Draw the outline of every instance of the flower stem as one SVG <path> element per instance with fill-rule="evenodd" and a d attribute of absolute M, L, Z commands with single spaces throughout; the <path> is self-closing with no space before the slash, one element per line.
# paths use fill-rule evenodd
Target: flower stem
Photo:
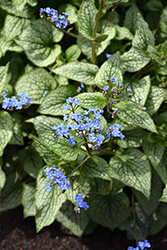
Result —
<path fill-rule="evenodd" d="M 76 167 L 67 177 L 68 178 L 72 176 L 73 174 L 74 172 L 75 174 L 76 170 L 80 168 L 90 157 L 91 156 L 87 156 L 83 161 L 83 162 Z"/>

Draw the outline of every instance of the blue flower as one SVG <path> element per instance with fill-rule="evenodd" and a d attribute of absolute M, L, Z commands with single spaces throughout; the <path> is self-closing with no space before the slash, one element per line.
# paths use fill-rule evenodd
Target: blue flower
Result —
<path fill-rule="evenodd" d="M 7 95 L 4 91 L 2 94 L 3 98 L 7 97 Z"/>
<path fill-rule="evenodd" d="M 70 106 L 71 105 L 67 104 L 63 107 L 63 109 L 68 110 L 69 110 Z"/>
<path fill-rule="evenodd" d="M 80 194 L 75 195 L 74 200 L 78 201 L 77 202 L 77 207 L 84 208 L 86 211 L 89 207 L 89 205 L 87 205 L 87 202 L 84 202 L 82 196 L 82 194 L 78 193 Z"/>
<path fill-rule="evenodd" d="M 81 84 L 81 88 L 84 88 L 84 84 L 82 82 Z"/>
<path fill-rule="evenodd" d="M 51 184 L 50 183 L 46 183 L 46 186 L 45 188 L 49 193 L 51 189 Z"/>
<path fill-rule="evenodd" d="M 109 88 L 109 86 L 107 85 L 103 87 L 103 90 L 108 90 Z"/>
<path fill-rule="evenodd" d="M 69 144 L 71 144 L 75 145 L 75 141 L 73 137 L 74 136 L 70 136 L 69 140 Z"/>
<path fill-rule="evenodd" d="M 114 78 L 112 78 L 111 81 L 116 83 L 116 79 Z"/>
<path fill-rule="evenodd" d="M 128 93 L 129 92 L 132 92 L 132 89 L 131 88 L 127 88 Z"/>
<path fill-rule="evenodd" d="M 106 57 L 109 58 L 112 56 L 111 54 L 107 53 L 106 52 Z"/>
<path fill-rule="evenodd" d="M 64 114 L 63 120 L 66 121 L 68 120 L 68 115 L 66 114 Z"/>
<path fill-rule="evenodd" d="M 80 105 L 79 100 L 75 100 L 73 103 L 73 104 L 78 105 Z"/>

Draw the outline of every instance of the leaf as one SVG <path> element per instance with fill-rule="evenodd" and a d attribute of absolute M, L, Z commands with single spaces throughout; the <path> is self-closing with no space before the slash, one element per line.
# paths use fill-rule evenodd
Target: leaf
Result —
<path fill-rule="evenodd" d="M 4 155 L 3 154 L 3 151 L 6 146 L 12 137 L 13 133 L 13 126 L 12 119 L 9 113 L 5 111 L 0 111 L 0 143 L 1 141 L 0 146 L 0 156 Z"/>
<path fill-rule="evenodd" d="M 70 24 L 76 23 L 77 21 L 77 19 L 78 11 L 76 7 L 68 3 L 69 4 L 64 4 L 60 5 L 58 9 L 60 13 L 61 12 L 66 12 L 70 15 L 69 16 L 67 19 L 69 20 Z"/>
<path fill-rule="evenodd" d="M 103 41 L 99 43 L 100 42 L 95 42 L 96 54 L 98 56 L 104 51 L 111 42 L 111 40 L 115 37 L 116 31 L 116 30 L 113 24 L 109 21 L 105 29 L 104 34 L 100 35 L 103 36 L 107 36 L 107 38 Z M 83 54 L 84 54 L 90 58 L 92 57 L 92 45 L 88 42 L 85 41 L 81 39 L 77 39 L 77 43 Z M 107 20 L 102 20 L 98 23 L 100 23 L 100 29 L 99 33 L 102 33 L 105 26 Z M 96 36 L 96 41 L 98 38 L 98 36 Z"/>
<path fill-rule="evenodd" d="M 153 11 L 147 11 L 147 15 L 146 15 L 145 19 L 148 24 L 151 31 L 155 31 L 153 30 L 157 29 L 157 24 L 159 23 L 160 17 L 160 13 Z"/>
<path fill-rule="evenodd" d="M 164 189 L 163 188 L 163 193 L 161 198 L 158 200 L 161 202 L 163 202 L 167 203 L 167 182 Z"/>
<path fill-rule="evenodd" d="M 133 80 L 125 79 L 123 84 L 124 90 L 125 88 L 125 92 L 124 94 L 128 93 L 127 92 L 126 90 L 129 88 L 133 89 L 132 90 L 132 95 L 131 100 L 137 102 L 135 103 L 139 103 L 144 106 L 148 96 L 150 89 L 151 83 L 150 76 L 148 75 L 139 80 L 137 79 Z M 139 98 L 141 98 L 144 100 L 139 101 Z M 125 98 L 127 98 L 126 96 Z"/>
<path fill-rule="evenodd" d="M 117 144 L 122 148 L 136 148 L 141 146 L 142 144 L 143 136 L 145 135 L 146 131 L 142 130 L 144 129 L 138 128 L 136 129 L 134 129 L 129 131 L 125 131 L 122 133 L 126 136 L 125 137 L 122 141 L 122 139 L 117 139 Z"/>
<path fill-rule="evenodd" d="M 152 59 L 156 61 L 158 64 L 163 65 L 165 64 L 165 61 L 161 60 L 161 59 L 158 52 L 155 48 L 150 45 L 148 45 L 146 52 L 148 52 L 148 53 Z"/>
<path fill-rule="evenodd" d="M 89 39 L 93 39 L 93 34 L 95 26 L 97 11 L 96 7 L 95 6 L 92 2 L 91 0 L 84 0 L 86 1 L 82 2 L 80 9 L 78 13 L 78 22 L 79 32 L 85 37 Z"/>
<path fill-rule="evenodd" d="M 150 227 L 149 235 L 154 235 L 161 231 L 166 225 L 167 223 L 166 212 L 167 214 L 167 204 L 161 203 L 160 204 L 158 208 L 154 213 L 152 217 L 153 217 L 152 220 Z"/>
<path fill-rule="evenodd" d="M 4 25 L 3 29 L 4 31 L 5 40 L 7 41 L 11 39 L 15 38 L 19 35 L 20 35 L 26 25 L 27 25 L 31 22 L 28 19 L 22 18 L 16 16 L 10 15 L 8 14 L 5 19 Z"/>
<path fill-rule="evenodd" d="M 167 180 L 167 151 L 165 151 L 162 158 L 160 162 L 155 168 L 155 169 L 159 175 L 163 183 L 166 184 Z"/>
<path fill-rule="evenodd" d="M 11 174 L 7 176 L 6 182 L 4 187 L 1 193 L 0 202 L 0 212 L 7 210 L 12 209 L 20 205 L 22 201 L 22 184 L 20 180 L 15 181 L 16 177 L 15 174 Z"/>
<path fill-rule="evenodd" d="M 150 195 L 151 181 L 151 170 L 149 162 L 146 156 L 140 150 L 134 149 L 128 149 L 124 154 L 118 157 L 116 156 L 110 159 L 110 160 L 109 164 L 119 177 L 119 181 L 141 192 L 142 192 L 148 199 Z"/>
<path fill-rule="evenodd" d="M 125 27 L 120 27 L 119 25 L 115 24 L 114 27 L 116 28 L 116 32 L 115 39 L 118 40 L 125 40 L 123 39 L 128 40 L 132 40 L 133 38 L 133 36 L 129 30 Z"/>
<path fill-rule="evenodd" d="M 63 109 L 63 107 L 67 104 L 65 100 L 69 98 L 70 97 L 76 96 L 77 92 L 75 87 L 71 85 L 66 85 L 68 86 L 63 86 L 59 87 L 55 90 L 53 90 L 47 94 L 42 103 L 40 106 L 38 111 L 43 114 L 57 115 L 61 116 L 67 113 L 67 110 Z"/>
<path fill-rule="evenodd" d="M 165 149 L 165 146 L 163 146 L 156 141 L 152 143 L 146 139 L 144 139 L 142 145 L 143 149 L 144 153 L 145 153 L 151 162 L 152 166 L 156 169 L 156 167 L 160 162 L 164 153 Z"/>
<path fill-rule="evenodd" d="M 49 225 L 53 223 L 62 205 L 66 200 L 66 198 L 65 194 L 61 193 L 60 189 L 58 189 L 58 185 L 54 185 L 51 189 L 50 193 L 46 190 L 45 189 L 46 183 L 48 180 L 47 178 L 43 176 L 43 168 L 39 173 L 37 179 L 37 186 L 35 196 L 35 200 L 37 212 L 35 217 L 36 227 L 37 232 L 38 232 L 44 227 Z"/>
<path fill-rule="evenodd" d="M 100 178 L 93 178 L 95 179 L 90 179 L 91 183 L 91 191 L 89 192 L 98 194 L 103 195 L 108 195 L 110 193 L 111 183 L 112 182 L 117 179 L 114 179 L 110 181 L 105 180 Z"/>
<path fill-rule="evenodd" d="M 125 15 L 124 24 L 124 26 L 133 34 L 135 33 L 137 20 L 138 16 L 138 12 L 141 16 L 142 15 L 141 12 L 138 7 L 134 4 L 126 11 Z"/>
<path fill-rule="evenodd" d="M 162 5 L 161 1 L 151 0 L 149 0 L 146 5 L 150 10 L 155 11 L 160 11 L 160 13 L 163 9 L 163 3 Z"/>
<path fill-rule="evenodd" d="M 5 173 L 2 169 L 2 158 L 0 158 L 0 193 L 1 191 L 4 186 L 6 181 L 6 177 Z"/>
<path fill-rule="evenodd" d="M 105 180 L 111 180 L 113 178 L 119 179 L 119 176 L 117 176 L 116 172 L 114 172 L 112 168 L 109 165 L 103 158 L 96 156 L 92 156 L 89 160 L 84 163 L 82 168 L 82 172 L 84 175 L 85 176 L 89 178 L 99 178 Z"/>
<path fill-rule="evenodd" d="M 154 213 L 157 208 L 158 208 L 159 204 L 159 198 L 161 197 L 162 189 L 163 185 L 162 182 L 156 172 L 154 170 L 152 177 L 152 181 L 150 198 L 148 199 L 141 193 L 139 191 L 135 190 L 133 190 L 134 194 L 143 210 L 146 215 L 149 216 Z"/>
<path fill-rule="evenodd" d="M 75 98 L 78 100 L 79 100 L 81 108 L 82 107 L 88 109 L 92 107 L 96 107 L 98 109 L 103 109 L 107 103 L 107 102 L 106 98 L 101 94 L 103 93 L 97 92 L 95 93 L 82 93 L 76 96 Z"/>
<path fill-rule="evenodd" d="M 56 220 L 61 223 L 61 224 L 67 228 L 75 235 L 79 237 L 82 236 L 82 235 L 88 224 L 90 219 L 88 217 L 84 211 L 81 211 L 81 213 L 74 212 L 74 206 L 70 201 L 66 201 L 62 206 L 58 213 L 56 217 Z"/>
<path fill-rule="evenodd" d="M 2 92 L 2 91 L 5 86 L 7 79 L 7 75 L 9 66 L 9 62 L 8 64 L 5 65 L 7 66 L 1 66 L 0 69 L 0 92 Z"/>
<path fill-rule="evenodd" d="M 45 133 L 40 133 L 40 137 L 42 141 L 47 147 L 48 148 L 56 154 L 60 156 L 64 159 L 68 161 L 73 161 L 77 159 L 78 151 L 77 146 L 75 145 L 70 145 L 68 139 L 62 138 L 64 137 L 59 137 L 58 140 L 54 140 L 52 134 L 53 136 L 53 132 L 47 132 L 49 133 L 43 132 Z"/>
<path fill-rule="evenodd" d="M 23 49 L 17 44 L 16 43 L 14 40 L 10 40 L 6 42 L 5 41 L 5 37 L 1 37 L 0 44 L 0 49 L 1 49 L 0 53 L 0 57 L 3 56 L 4 56 L 7 51 L 11 51 L 18 52 L 18 53 L 23 52 Z"/>
<path fill-rule="evenodd" d="M 108 0 L 106 5 L 109 7 L 109 6 L 112 7 L 110 5 L 114 4 L 112 3 L 117 3 L 119 1 L 115 0 Z M 121 3 L 126 3 L 130 0 L 122 0 Z"/>
<path fill-rule="evenodd" d="M 119 107 L 119 112 L 117 112 L 118 117 L 125 122 L 129 124 L 137 125 L 137 126 L 148 130 L 149 131 L 157 133 L 156 127 L 153 120 L 152 119 L 146 112 L 141 110 L 137 107 L 134 106 L 136 105 L 132 105 L 132 103 L 124 101 L 121 101 L 121 102 L 115 105 L 118 109 Z"/>
<path fill-rule="evenodd" d="M 28 122 L 29 124 L 29 122 L 34 124 L 35 128 L 36 129 L 38 133 L 47 132 L 52 132 L 50 131 L 54 132 L 53 131 L 51 128 L 52 126 L 56 126 L 61 124 L 62 122 L 62 120 L 58 118 L 48 116 L 40 115 L 38 116 L 37 116 L 33 118 L 31 118 L 25 121 Z"/>
<path fill-rule="evenodd" d="M 22 124 L 22 116 L 18 113 L 14 112 L 12 113 L 11 114 L 11 115 L 13 123 L 13 135 L 9 143 L 9 144 L 18 145 L 23 145 L 24 143 L 24 141 L 22 133 L 22 128 L 21 130 Z"/>
<path fill-rule="evenodd" d="M 22 11 L 23 10 L 25 5 L 26 5 L 27 1 L 28 0 L 12 0 L 12 3 L 14 7 L 17 11 Z"/>
<path fill-rule="evenodd" d="M 31 99 L 31 103 L 33 104 L 35 103 L 40 104 L 43 97 L 44 92 L 46 91 L 50 91 L 52 88 L 52 86 L 56 87 L 56 82 L 51 74 L 48 73 L 45 69 L 41 68 L 36 68 L 20 77 L 15 86 L 15 89 L 17 93 L 26 92 Z"/>
<path fill-rule="evenodd" d="M 165 65 L 161 66 L 163 65 L 158 65 L 157 70 L 157 72 L 158 74 L 167 75 L 167 64 L 165 61 Z"/>
<path fill-rule="evenodd" d="M 145 104 L 146 110 L 147 113 L 151 116 L 158 110 L 165 98 L 166 94 L 166 92 L 162 88 L 155 86 L 151 86 L 149 94 L 147 100 Z"/>
<path fill-rule="evenodd" d="M 148 64 L 150 60 L 149 56 L 142 50 L 141 49 L 132 47 L 128 52 L 126 52 L 122 55 L 121 56 L 121 67 L 123 72 L 127 71 L 130 72 L 134 72 L 138 71 Z"/>
<path fill-rule="evenodd" d="M 121 70 L 119 69 L 120 65 L 120 56 L 119 52 L 118 52 L 113 55 L 107 60 L 103 63 L 98 72 L 96 75 L 95 80 L 96 85 L 102 89 L 106 84 L 106 80 L 107 78 L 111 79 L 111 78 L 115 77 L 118 84 L 118 85 L 122 83 L 123 79 Z"/>
<path fill-rule="evenodd" d="M 24 218 L 25 217 L 35 216 L 36 212 L 35 201 L 35 185 L 27 184 L 23 184 L 23 188 L 22 203 L 24 211 L 23 210 L 24 214 Z"/>
<path fill-rule="evenodd" d="M 92 220 L 105 227 L 109 228 L 113 230 L 124 221 L 126 220 L 130 213 L 129 204 L 129 200 L 125 193 L 120 193 L 120 194 L 112 196 L 111 194 L 103 196 L 104 195 L 90 194 L 88 201 L 89 207 L 90 208 L 86 211 Z"/>
<path fill-rule="evenodd" d="M 0 6 L 2 9 L 7 11 L 7 12 L 16 16 L 19 16 L 25 18 L 29 18 L 29 19 L 33 18 L 34 10 L 31 10 L 33 9 L 29 7 L 31 6 L 26 5 L 22 11 L 20 11 L 16 10 L 16 9 L 13 5 L 12 1 L 10 0 L 0 0 Z"/>
<path fill-rule="evenodd" d="M 167 124 L 167 111 L 162 113 L 160 113 L 157 117 L 156 115 L 155 120 L 158 126 L 160 126 L 164 124 Z"/>
<path fill-rule="evenodd" d="M 34 21 L 27 27 L 23 31 L 20 36 L 16 39 L 15 40 L 17 44 L 21 46 L 24 50 L 27 57 L 31 62 L 40 67 L 46 67 L 56 61 L 56 59 L 61 52 L 61 48 L 59 44 L 53 45 L 54 41 L 53 30 L 53 28 L 49 21 L 43 18 L 44 19 L 39 19 Z"/>
<path fill-rule="evenodd" d="M 135 36 L 133 40 L 132 45 L 134 48 L 139 49 L 144 51 L 146 50 L 148 45 L 151 45 L 153 48 L 155 45 L 154 37 L 151 31 L 148 26 L 147 22 L 142 18 L 140 14 L 138 14 L 138 20 L 137 20 Z"/>
<path fill-rule="evenodd" d="M 37 0 L 27 0 L 27 2 L 30 6 L 34 7 L 38 4 Z"/>
<path fill-rule="evenodd" d="M 95 84 L 94 80 L 95 76 L 98 71 L 98 66 L 89 63 L 77 62 L 71 62 L 69 63 L 64 65 L 60 67 L 55 69 L 55 70 L 52 69 L 50 70 L 56 74 L 62 75 L 70 79 L 77 81 L 82 82 L 88 85 L 93 85 Z"/>
<path fill-rule="evenodd" d="M 106 40 L 108 36 L 109 35 L 104 34 L 100 35 L 101 34 L 97 34 L 97 36 L 95 40 L 96 42 L 100 43 Z"/>
<path fill-rule="evenodd" d="M 37 151 L 39 154 L 43 159 L 46 163 L 46 164 L 50 164 L 51 163 L 57 159 L 61 158 L 60 157 L 56 155 L 53 151 L 49 150 L 46 145 L 43 144 L 41 139 L 37 137 L 33 136 L 32 139 L 33 137 L 34 146 Z"/>
<path fill-rule="evenodd" d="M 75 61 L 76 60 L 80 57 L 81 53 L 81 51 L 78 46 L 79 45 L 74 44 L 68 48 L 65 52 L 65 55 L 67 62 Z"/>
<path fill-rule="evenodd" d="M 167 33 L 167 5 L 163 10 L 160 17 L 160 27 L 162 31 L 162 32 Z"/>
<path fill-rule="evenodd" d="M 31 177 L 36 178 L 38 174 L 38 173 L 43 166 L 43 161 L 41 157 L 40 157 L 38 153 L 33 146 L 28 146 L 30 147 L 24 148 L 24 149 L 20 151 L 20 156 L 22 164 L 24 169 Z"/>

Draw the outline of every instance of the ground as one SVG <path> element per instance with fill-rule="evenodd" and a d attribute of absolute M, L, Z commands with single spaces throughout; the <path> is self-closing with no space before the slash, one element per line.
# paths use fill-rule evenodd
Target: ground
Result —
<path fill-rule="evenodd" d="M 40 233 L 36 234 L 34 218 L 23 218 L 22 208 L 21 206 L 15 209 L 1 213 L 0 214 L 0 250 L 127 250 L 129 246 L 135 246 L 135 241 L 127 241 L 125 232 L 121 232 L 117 229 L 112 232 L 108 229 L 99 226 L 94 232 L 94 233 L 88 236 L 84 236 L 79 238 L 71 235 L 63 234 L 58 223 L 54 222 L 51 226 L 44 228 Z M 167 226 L 160 233 L 155 236 L 148 237 L 148 240 L 151 242 L 152 246 L 151 250 L 167 250 Z"/>

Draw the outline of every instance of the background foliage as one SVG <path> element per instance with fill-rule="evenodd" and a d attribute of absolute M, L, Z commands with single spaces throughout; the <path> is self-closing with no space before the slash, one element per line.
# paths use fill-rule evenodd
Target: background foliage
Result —
<path fill-rule="evenodd" d="M 50 225 L 55 219 L 77 236 L 91 233 L 99 224 L 114 230 L 117 226 L 122 230 L 126 230 L 128 238 L 133 239 L 137 236 L 142 240 L 148 236 L 158 233 L 167 223 L 167 96 L 167 0 L 121 0 L 119 4 L 113 0 L 104 1 L 82 0 L 45 0 L 37 2 L 36 0 L 0 0 L 0 92 L 6 92 L 9 97 L 25 91 L 32 100 L 32 105 L 27 109 L 16 111 L 0 110 L 0 212 L 23 205 L 24 216 L 35 216 L 37 233 L 45 226 Z M 83 165 L 69 180 L 72 186 L 72 190 L 61 193 L 57 186 L 53 186 L 50 192 L 45 191 L 46 178 L 43 169 L 54 164 L 61 167 L 68 174 L 85 160 L 85 155 L 76 148 L 63 141 L 59 143 L 53 140 L 51 127 L 58 125 L 62 122 L 62 115 L 66 112 L 63 108 L 69 96 L 75 96 L 80 102 L 81 108 L 88 109 L 93 106 L 97 108 L 104 108 L 105 112 L 102 125 L 104 129 L 108 121 L 123 125 L 124 140 L 118 139 L 109 144 L 107 149 L 92 156 Z M 116 78 L 118 84 L 122 84 L 124 89 L 132 88 L 132 102 L 122 100 L 114 106 L 120 109 L 114 122 L 106 108 L 108 101 L 100 92 L 106 84 L 106 78 Z M 49 7 L 70 13 L 69 19 L 70 23 L 66 31 L 55 29 L 47 19 L 38 17 L 40 7 Z M 90 208 L 78 214 L 74 210 L 75 203 L 73 198 L 78 191 L 78 185 Z M 78 94 L 77 89 L 81 82 L 86 86 L 82 92 Z M 146 112 L 138 108 L 139 98 L 142 98 L 140 105 L 146 107 Z M 100 12 L 100 5 L 103 1 L 106 7 Z M 113 54 L 110 58 L 106 59 L 106 53 Z M 47 95 L 43 98 L 44 91 L 49 91 Z M 67 32 L 72 32 L 75 36 L 69 36 Z M 97 12 L 100 18 L 97 26 Z M 1 104 L 4 97 L 0 97 Z M 86 40 L 80 39 L 78 35 Z"/>

